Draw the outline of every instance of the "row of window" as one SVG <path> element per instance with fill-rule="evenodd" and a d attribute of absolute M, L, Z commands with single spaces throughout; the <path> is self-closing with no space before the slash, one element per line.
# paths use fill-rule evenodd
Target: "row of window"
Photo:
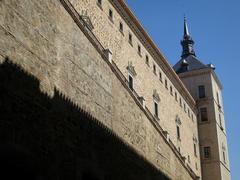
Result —
<path fill-rule="evenodd" d="M 193 121 L 193 113 L 190 113 L 190 109 L 188 108 L 186 108 L 186 104 L 184 103 L 183 102 L 184 112 L 188 113 L 189 119 L 190 117 Z M 131 33 L 129 31 L 128 37 L 128 41 L 131 46 L 133 46 L 133 37 Z M 113 23 L 113 12 L 110 8 L 109 11 L 109 18 Z M 142 57 L 142 50 L 140 45 L 138 44 L 137 50 L 139 55 Z M 150 68 L 149 57 L 147 54 L 145 57 L 145 62 Z M 119 22 L 119 30 L 122 34 L 123 32 L 123 23 L 121 22 Z M 157 69 L 155 63 L 153 63 L 153 72 L 156 76 L 157 74 Z M 163 78 L 162 73 L 159 69 L 159 79 L 162 83 L 163 82 Z M 133 90 L 133 78 L 131 77 L 128 79 L 132 82 L 129 82 L 131 90 L 132 88 Z M 175 90 L 174 97 L 175 95 L 175 100 L 178 101 L 178 95 L 176 91 Z M 102 0 L 98 0 L 97 3 L 101 8 L 102 5 Z M 173 88 L 170 84 L 170 93 L 173 97 Z M 165 80 L 165 86 L 167 90 L 168 88 L 168 82 L 166 78 Z M 179 99 L 180 105 L 182 108 L 182 100 L 180 96 Z"/>

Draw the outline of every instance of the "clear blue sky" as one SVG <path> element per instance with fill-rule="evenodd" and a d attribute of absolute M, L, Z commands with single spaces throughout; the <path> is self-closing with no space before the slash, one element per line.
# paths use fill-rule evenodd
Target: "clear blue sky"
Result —
<path fill-rule="evenodd" d="M 229 150 L 231 168 L 232 180 L 240 180 L 240 123 L 239 119 L 240 109 L 240 41 L 240 0 L 163 0 L 165 1 L 159 0 L 126 0 L 126 2 L 155 42 L 159 47 L 161 51 L 172 65 L 176 63 L 180 59 L 181 51 L 180 41 L 183 35 L 183 20 L 184 14 L 186 14 L 190 33 L 195 43 L 195 51 L 197 56 L 205 63 L 213 63 L 216 67 L 216 72 L 223 85 L 223 95 Z"/>

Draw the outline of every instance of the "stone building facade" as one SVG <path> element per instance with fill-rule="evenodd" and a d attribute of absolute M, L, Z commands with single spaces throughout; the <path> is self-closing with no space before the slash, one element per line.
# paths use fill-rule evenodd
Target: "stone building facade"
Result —
<path fill-rule="evenodd" d="M 0 72 L 1 76 L 0 95 L 1 122 L 0 127 L 2 145 L 0 149 L 4 158 L 3 162 L 15 164 L 16 159 L 27 164 L 25 168 L 16 166 L 12 171 L 24 172 L 28 175 L 44 179 L 97 179 L 101 180 L 120 179 L 172 179 L 176 180 L 207 179 L 229 179 L 229 167 L 222 101 L 220 100 L 221 86 L 212 68 L 199 69 L 179 73 L 176 68 L 172 68 L 129 9 L 123 0 L 35 0 L 29 1 L 9 0 L 1 0 L 0 5 Z M 212 123 L 199 123 L 199 110 L 203 107 L 208 107 L 208 116 Z M 199 100 L 195 88 L 201 85 L 206 85 L 207 98 Z M 211 159 L 204 159 L 203 149 L 211 145 Z M 205 125 L 212 133 L 210 137 L 205 137 Z M 215 169 L 214 173 L 209 174 L 208 169 Z M 11 160 L 13 153 L 17 158 Z M 176 66 L 181 68 L 182 61 Z M 8 173 L 8 166 L 4 167 Z M 187 30 L 185 23 L 185 35 Z"/>

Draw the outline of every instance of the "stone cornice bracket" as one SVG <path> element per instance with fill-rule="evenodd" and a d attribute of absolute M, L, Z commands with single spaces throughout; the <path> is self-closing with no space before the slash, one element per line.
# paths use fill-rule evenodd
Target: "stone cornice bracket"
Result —
<path fill-rule="evenodd" d="M 129 73 L 133 76 L 136 76 L 137 74 L 135 70 L 134 66 L 133 66 L 131 61 L 129 61 L 128 64 L 127 69 Z"/>
<path fill-rule="evenodd" d="M 154 89 L 153 92 L 153 97 L 156 102 L 160 102 L 161 99 L 160 98 L 159 94 L 158 94 L 156 89 Z"/>

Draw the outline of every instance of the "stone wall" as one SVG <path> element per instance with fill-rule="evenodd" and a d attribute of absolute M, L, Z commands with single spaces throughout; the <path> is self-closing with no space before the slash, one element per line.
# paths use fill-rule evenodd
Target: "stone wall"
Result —
<path fill-rule="evenodd" d="M 193 179 L 183 164 L 183 162 L 173 150 L 154 123 L 149 120 L 144 111 L 129 93 L 129 89 L 120 82 L 110 67 L 82 32 L 64 8 L 60 1 L 54 0 L 20 0 L 1 0 L 0 5 L 0 38 L 1 76 L 1 123 L 1 138 L 3 142 L 11 146 L 23 148 L 35 157 L 29 159 L 40 159 L 42 179 L 83 179 L 92 175 L 98 179 L 158 179 L 162 178 L 169 179 Z M 113 143 L 119 139 L 118 144 Z"/>
<path fill-rule="evenodd" d="M 133 77 L 135 91 L 146 100 L 146 105 L 153 115 L 154 113 L 154 100 L 153 95 L 155 90 L 159 96 L 161 101 L 158 103 L 159 109 L 159 120 L 158 122 L 164 130 L 168 131 L 170 138 L 178 149 L 179 148 L 182 155 L 187 158 L 189 155 L 190 161 L 188 164 L 196 174 L 200 176 L 201 172 L 200 163 L 200 156 L 197 149 L 197 157 L 194 152 L 193 137 L 198 137 L 197 123 L 197 119 L 195 111 L 197 109 L 192 108 L 193 105 L 188 102 L 183 94 L 185 94 L 174 84 L 180 84 L 172 80 L 172 75 L 170 71 L 166 70 L 166 67 L 157 63 L 159 60 L 152 56 L 147 43 L 142 43 L 143 36 L 141 40 L 138 34 L 136 34 L 136 27 L 129 26 L 129 22 L 132 19 L 124 13 L 120 14 L 110 1 L 106 0 L 102 0 L 102 5 L 97 5 L 97 0 L 85 0 L 81 1 L 77 0 L 71 0 L 72 4 L 76 8 L 80 15 L 87 15 L 90 19 L 94 27 L 93 32 L 102 44 L 104 48 L 112 50 L 113 56 L 113 60 L 127 79 L 130 73 Z M 176 120 L 178 117 L 181 122 L 180 130 L 181 140 L 177 139 Z M 113 13 L 113 19 L 110 21 L 109 14 L 109 9 L 111 9 Z M 136 73 L 137 74 L 131 73 L 128 68 L 130 64 Z M 130 44 L 128 39 L 129 33 L 132 35 L 132 44 Z M 123 31 L 119 31 L 119 23 L 121 22 L 123 26 Z M 138 53 L 138 44 L 141 48 L 141 54 Z M 149 64 L 146 63 L 146 54 L 149 58 Z M 152 70 L 154 65 L 156 68 L 156 73 Z M 165 79 L 168 83 L 167 88 L 165 86 Z M 160 72 L 162 75 L 162 81 L 159 76 Z M 172 93 L 171 95 L 170 88 L 172 86 Z M 177 93 L 177 98 L 175 98 L 175 93 Z M 184 110 L 184 105 L 187 108 Z M 116 0 L 114 3 L 118 4 Z"/>

